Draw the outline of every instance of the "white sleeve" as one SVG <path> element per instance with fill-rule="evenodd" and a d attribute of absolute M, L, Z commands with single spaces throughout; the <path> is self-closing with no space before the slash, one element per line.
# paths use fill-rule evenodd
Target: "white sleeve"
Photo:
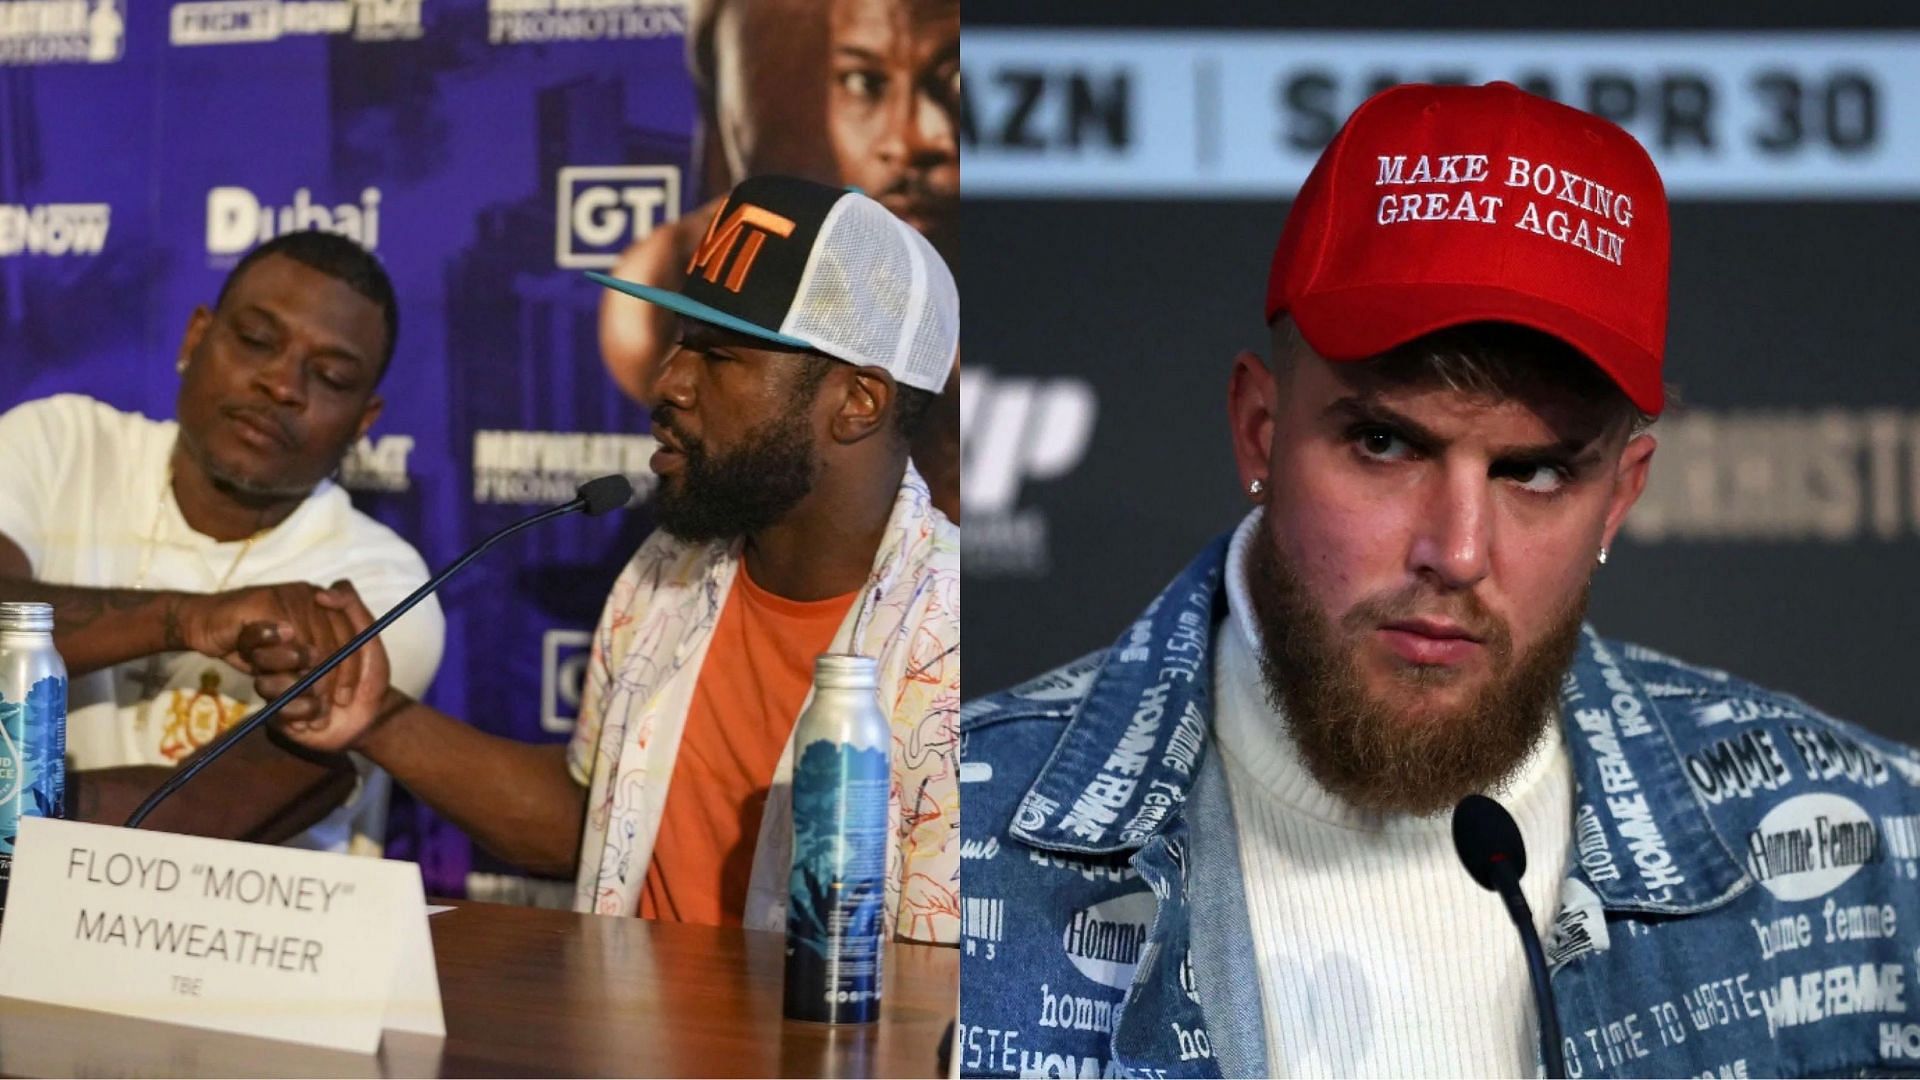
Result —
<path fill-rule="evenodd" d="M 22 403 L 0 416 L 0 485 L 0 533 L 21 549 L 36 573 L 45 565 L 50 525 L 60 514 L 58 494 L 71 486 L 64 474 L 84 457 L 76 451 L 75 442 L 86 435 L 90 398 L 68 394 Z"/>
<path fill-rule="evenodd" d="M 381 640 L 390 665 L 389 685 L 416 699 L 422 696 L 434 680 L 443 654 L 446 622 L 437 598 L 431 595 L 382 633 Z M 370 552 L 366 565 L 352 568 L 344 576 L 351 580 L 372 614 L 378 617 L 424 583 L 429 575 L 418 551 L 388 532 L 376 540 L 379 546 Z"/>
<path fill-rule="evenodd" d="M 382 636 L 390 667 L 389 681 L 392 686 L 412 698 L 420 699 L 433 682 L 442 658 L 445 633 L 444 615 L 436 597 L 428 597 L 384 632 Z"/>

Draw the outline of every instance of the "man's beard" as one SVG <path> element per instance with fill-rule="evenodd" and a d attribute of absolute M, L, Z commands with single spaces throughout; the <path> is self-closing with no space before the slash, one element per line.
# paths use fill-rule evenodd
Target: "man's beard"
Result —
<path fill-rule="evenodd" d="M 216 491 L 236 505 L 246 507 L 262 507 L 308 498 L 324 477 L 338 478 L 339 469 L 348 448 L 343 446 L 329 458 L 332 463 L 322 476 L 307 480 L 252 476 L 240 468 L 231 466 L 206 449 L 199 440 L 188 433 L 183 424 L 178 439 L 180 452 L 196 466 Z"/>
<path fill-rule="evenodd" d="M 656 522 L 676 537 L 691 542 L 730 540 L 757 532 L 778 522 L 811 491 L 819 468 L 805 409 L 798 408 L 751 431 L 739 448 L 720 457 L 709 453 L 703 441 L 683 435 L 671 422 L 671 411 L 655 409 L 652 419 L 656 429 L 665 426 L 674 432 L 685 456 L 677 486 L 663 479 L 652 501 Z"/>
<path fill-rule="evenodd" d="M 1437 815 L 1469 793 L 1500 789 L 1518 771 L 1552 720 L 1551 708 L 1578 641 L 1587 599 L 1584 587 L 1539 644 L 1515 658 L 1509 630 L 1468 592 L 1447 603 L 1437 603 L 1430 587 L 1421 586 L 1361 601 L 1334 626 L 1316 609 L 1299 574 L 1279 556 L 1264 518 L 1254 535 L 1247 568 L 1249 590 L 1264 643 L 1260 660 L 1268 702 L 1282 713 L 1305 766 L 1326 789 L 1356 808 L 1386 814 Z M 1424 614 L 1449 616 L 1481 640 L 1492 674 L 1486 685 L 1456 710 L 1395 705 L 1370 693 L 1357 655 L 1365 638 L 1383 623 Z M 1441 689 L 1461 673 L 1440 666 L 1407 666 L 1388 676 L 1403 694 L 1417 695 L 1425 688 Z"/>

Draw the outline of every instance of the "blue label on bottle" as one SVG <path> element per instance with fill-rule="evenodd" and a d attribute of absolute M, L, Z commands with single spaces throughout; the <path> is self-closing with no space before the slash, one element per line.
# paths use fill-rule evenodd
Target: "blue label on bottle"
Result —
<path fill-rule="evenodd" d="M 68 686 L 66 678 L 49 676 L 36 683 L 26 700 L 24 754 L 26 768 L 25 788 L 20 806 L 21 814 L 46 817 L 63 817 Z"/>
<path fill-rule="evenodd" d="M 36 681 L 23 702 L 13 702 L 0 695 L 0 855 L 10 856 L 14 849 L 20 816 L 63 817 L 67 683 L 63 677 L 49 676 Z"/>
<path fill-rule="evenodd" d="M 788 909 L 787 1015 L 799 1019 L 861 1022 L 876 1016 L 880 999 L 890 776 L 886 751 L 817 740 L 807 745 L 797 757 L 793 777 L 795 841 Z"/>
<path fill-rule="evenodd" d="M 26 703 L 10 702 L 0 695 L 0 854 L 11 855 L 17 835 L 26 768 L 22 749 L 26 728 Z"/>

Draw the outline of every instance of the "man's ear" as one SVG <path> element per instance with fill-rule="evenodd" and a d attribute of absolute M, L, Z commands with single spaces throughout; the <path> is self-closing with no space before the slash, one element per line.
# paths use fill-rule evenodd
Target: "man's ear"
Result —
<path fill-rule="evenodd" d="M 355 442 L 365 437 L 384 409 L 384 399 L 377 393 L 372 393 L 364 407 L 358 423 L 355 438 Z"/>
<path fill-rule="evenodd" d="M 1616 469 L 1614 489 L 1610 497 L 1601 544 L 1601 548 L 1610 548 L 1627 514 L 1643 492 L 1649 476 L 1652 457 L 1657 447 L 1657 440 L 1649 433 L 1642 433 L 1632 438 L 1622 452 L 1620 461 Z"/>
<path fill-rule="evenodd" d="M 177 356 L 176 367 L 179 372 L 184 373 L 194 354 L 199 348 L 211 326 L 213 314 L 205 305 L 198 305 L 190 316 Z"/>
<path fill-rule="evenodd" d="M 856 443 L 888 427 L 895 402 L 897 387 L 890 375 L 880 368 L 846 366 L 846 370 L 840 374 L 844 389 L 830 425 L 830 434 L 835 441 L 844 444 Z"/>
<path fill-rule="evenodd" d="M 1271 483 L 1273 437 L 1278 388 L 1275 376 L 1255 352 L 1244 350 L 1235 356 L 1228 389 L 1230 436 L 1238 470 L 1241 490 L 1245 491 L 1251 481 L 1258 479 L 1265 485 Z"/>

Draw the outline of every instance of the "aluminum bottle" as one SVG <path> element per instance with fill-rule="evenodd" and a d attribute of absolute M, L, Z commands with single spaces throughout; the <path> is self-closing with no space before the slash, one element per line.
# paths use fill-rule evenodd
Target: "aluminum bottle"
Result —
<path fill-rule="evenodd" d="M 868 657 L 825 653 L 816 659 L 813 699 L 797 723 L 792 774 L 794 855 L 789 887 L 784 1010 L 788 1019 L 835 1023 L 861 1023 L 877 1019 L 882 998 L 891 730 L 876 697 L 876 661 Z"/>
<path fill-rule="evenodd" d="M 27 816 L 63 817 L 64 812 L 67 705 L 67 671 L 52 639 L 53 613 L 50 604 L 0 601 L 0 913 L 4 908 L 20 817 Z"/>

